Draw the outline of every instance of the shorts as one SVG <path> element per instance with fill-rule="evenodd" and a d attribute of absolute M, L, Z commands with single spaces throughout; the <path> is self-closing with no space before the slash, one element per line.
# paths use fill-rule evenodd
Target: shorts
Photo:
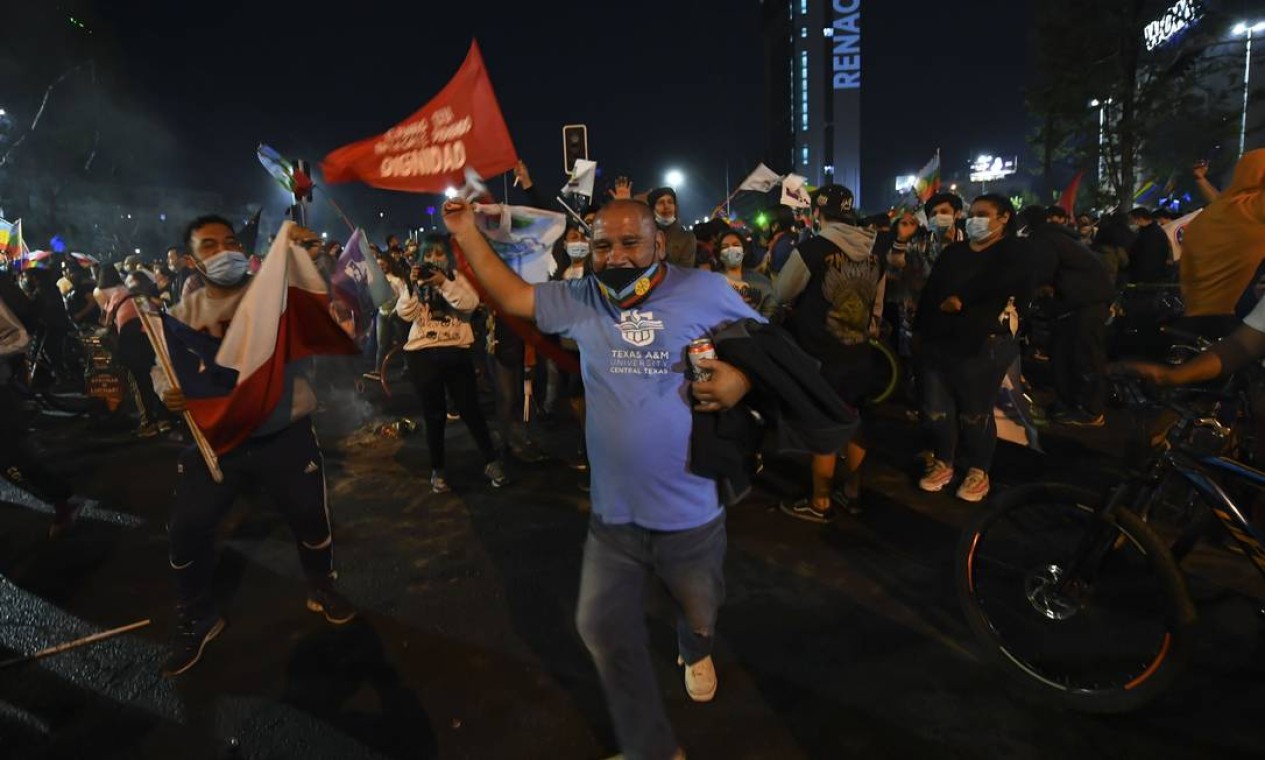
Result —
<path fill-rule="evenodd" d="M 856 409 L 861 409 L 878 389 L 873 387 L 876 381 L 875 360 L 875 351 L 866 342 L 857 345 L 843 347 L 822 359 L 820 374 L 843 402 Z"/>

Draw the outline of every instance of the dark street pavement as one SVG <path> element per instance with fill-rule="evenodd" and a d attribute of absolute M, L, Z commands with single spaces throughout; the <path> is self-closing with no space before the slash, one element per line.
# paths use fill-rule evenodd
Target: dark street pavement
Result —
<path fill-rule="evenodd" d="M 0 660 L 151 617 L 146 629 L 36 662 L 0 669 L 0 758 L 602 758 L 617 751 L 597 678 L 573 624 L 588 501 L 562 460 L 575 433 L 564 423 L 540 431 L 554 462 L 513 465 L 511 488 L 490 489 L 463 425 L 449 424 L 451 495 L 431 495 L 422 432 L 393 440 L 372 433 L 373 410 L 357 396 L 326 396 L 318 424 L 326 450 L 341 588 L 364 612 L 359 622 L 335 628 L 304 609 L 304 586 L 292 538 L 280 517 L 257 495 L 242 500 L 224 530 L 216 590 L 229 626 L 193 671 L 173 681 L 156 675 L 173 619 L 165 531 L 178 442 L 136 440 L 126 431 L 92 431 L 83 420 L 43 418 L 37 436 L 51 465 L 99 503 L 59 542 L 46 539 L 49 508 L 5 485 L 0 493 Z M 1073 758 L 1260 757 L 1265 755 L 1265 628 L 1255 614 L 1265 586 L 1247 565 L 1218 550 L 1204 549 L 1190 562 L 1201 618 L 1200 641 L 1188 675 L 1160 701 L 1138 714 L 1102 718 L 1063 712 L 1029 700 L 978 660 L 958 606 L 952 570 L 960 526 L 975 507 L 918 491 L 907 473 L 918 435 L 897 406 L 876 414 L 864 515 L 819 527 L 780 515 L 775 500 L 806 486 L 807 466 L 792 460 L 771 460 L 756 495 L 729 513 L 728 599 L 721 613 L 716 659 L 721 689 L 713 703 L 693 704 L 683 690 L 667 602 L 660 592 L 648 599 L 652 645 L 670 715 L 690 758 Z M 994 471 L 996 487 L 1049 478 L 1101 486 L 1127 437 L 1118 419 L 1108 428 L 1045 436 L 1046 455 L 1003 444 Z M 404 397 L 394 411 L 415 411 Z"/>

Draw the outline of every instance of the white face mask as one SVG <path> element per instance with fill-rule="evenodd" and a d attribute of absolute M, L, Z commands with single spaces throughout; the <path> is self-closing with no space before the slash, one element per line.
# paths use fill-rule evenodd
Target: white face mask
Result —
<path fill-rule="evenodd" d="M 973 242 L 982 242 L 993 236 L 994 232 L 991 228 L 991 220 L 984 217 L 972 217 L 967 219 L 965 225 L 967 237 Z"/>
<path fill-rule="evenodd" d="M 954 225 L 954 216 L 951 214 L 937 214 L 930 219 L 930 227 L 939 234 L 943 234 Z"/>
<path fill-rule="evenodd" d="M 664 227 L 671 226 L 676 220 L 675 216 L 668 217 L 662 216 L 655 212 L 655 220 L 658 225 Z"/>
<path fill-rule="evenodd" d="M 740 266 L 746 253 L 742 247 L 732 246 L 721 250 L 719 257 L 722 263 L 729 268 L 734 268 Z"/>
<path fill-rule="evenodd" d="M 569 257 L 574 261 L 578 261 L 588 257 L 591 248 L 587 242 L 571 242 L 566 244 L 566 251 Z"/>
<path fill-rule="evenodd" d="M 247 271 L 249 264 L 248 258 L 244 253 L 237 251 L 224 251 L 202 262 L 202 268 L 207 278 L 214 284 L 224 286 L 234 285 L 240 281 Z"/>

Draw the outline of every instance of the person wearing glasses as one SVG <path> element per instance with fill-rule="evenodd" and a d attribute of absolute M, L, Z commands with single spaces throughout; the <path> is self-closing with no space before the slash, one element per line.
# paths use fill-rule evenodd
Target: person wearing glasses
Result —
<path fill-rule="evenodd" d="M 199 661 L 206 645 L 223 631 L 226 622 L 216 609 L 212 591 L 217 530 L 243 487 L 249 484 L 272 497 L 294 533 L 300 560 L 308 585 L 306 609 L 323 615 L 331 624 L 349 623 L 357 614 L 348 601 L 334 590 L 333 541 L 326 495 L 323 455 L 310 418 L 318 403 L 303 361 L 286 365 L 284 391 L 269 417 L 244 442 L 218 459 L 224 480 L 215 483 L 196 447 L 187 447 L 179 456 L 177 481 L 169 525 L 169 564 L 175 574 L 177 589 L 177 622 L 169 657 L 161 668 L 167 678 L 186 672 Z M 206 284 L 171 309 L 171 316 L 195 330 L 222 340 L 250 284 L 249 262 L 230 222 L 219 216 L 204 216 L 193 221 L 185 232 L 193 264 Z M 185 398 L 157 367 L 152 374 L 165 406 L 177 413 L 185 410 Z M 321 244 L 315 233 L 297 226 L 290 227 L 291 242 L 311 250 Z"/>

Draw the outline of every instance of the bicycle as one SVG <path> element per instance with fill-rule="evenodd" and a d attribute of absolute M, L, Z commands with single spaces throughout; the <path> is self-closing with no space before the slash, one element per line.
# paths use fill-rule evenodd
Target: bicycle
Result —
<path fill-rule="evenodd" d="M 1055 483 L 1030 484 L 1005 492 L 966 526 L 956 555 L 956 578 L 960 601 L 970 629 L 990 660 L 1031 693 L 1068 708 L 1093 713 L 1118 713 L 1138 709 L 1162 694 L 1184 670 L 1192 647 L 1197 615 L 1180 564 L 1200 540 L 1219 524 L 1254 566 L 1265 577 L 1265 551 L 1261 536 L 1217 475 L 1265 490 L 1265 473 L 1226 455 L 1241 444 L 1227 413 L 1241 420 L 1243 411 L 1235 408 L 1243 379 L 1231 380 L 1223 390 L 1182 389 L 1159 405 L 1178 415 L 1144 465 L 1103 495 L 1078 486 Z M 1181 484 L 1196 517 L 1181 524 L 1175 541 L 1160 537 L 1173 526 L 1157 522 L 1154 508 L 1174 482 Z M 1155 406 L 1136 381 L 1121 381 L 1118 390 L 1132 406 Z"/>

